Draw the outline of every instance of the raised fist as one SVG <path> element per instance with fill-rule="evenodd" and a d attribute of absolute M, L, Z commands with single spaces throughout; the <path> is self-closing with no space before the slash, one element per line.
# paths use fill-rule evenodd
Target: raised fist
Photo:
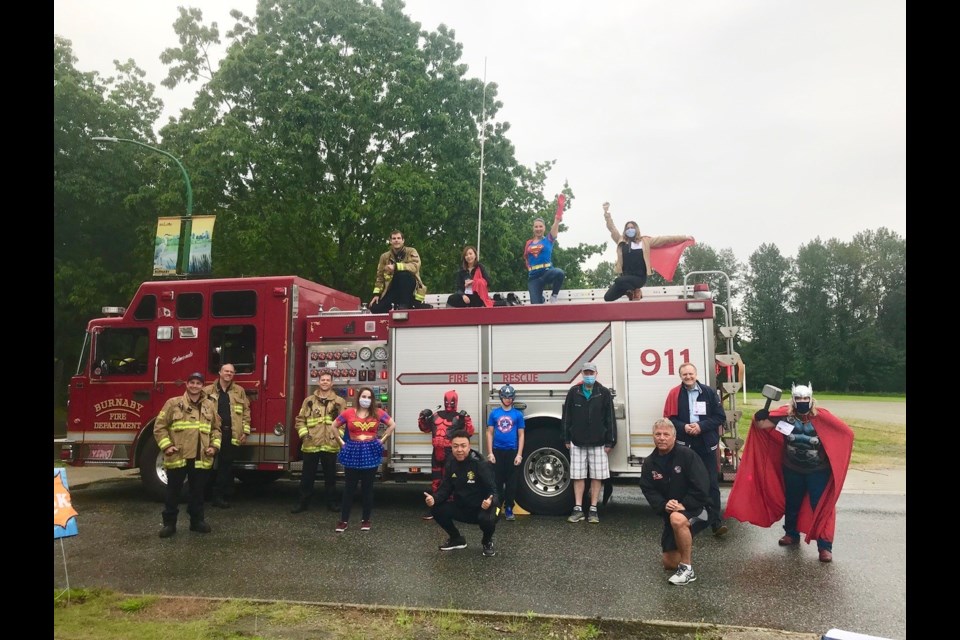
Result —
<path fill-rule="evenodd" d="M 430 409 L 425 409 L 421 411 L 419 415 L 420 419 L 425 420 L 429 419 L 433 414 L 433 411 Z"/>
<path fill-rule="evenodd" d="M 754 420 L 759 421 L 769 420 L 769 411 L 766 409 L 761 409 L 754 413 Z"/>

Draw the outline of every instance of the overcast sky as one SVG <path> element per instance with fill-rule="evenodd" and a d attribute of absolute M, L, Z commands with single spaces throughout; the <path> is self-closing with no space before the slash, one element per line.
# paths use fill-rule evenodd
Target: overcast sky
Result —
<path fill-rule="evenodd" d="M 906 100 L 905 3 L 899 0 L 441 0 L 407 0 L 405 12 L 429 31 L 443 23 L 454 30 L 471 77 L 497 83 L 503 105 L 497 119 L 511 123 L 510 137 L 522 164 L 556 159 L 545 193 L 554 197 L 567 179 L 576 197 L 563 219 L 570 229 L 559 237 L 561 244 L 609 242 L 600 205 L 607 200 L 618 227 L 634 218 L 645 235 L 690 235 L 718 250 L 729 248 L 743 262 L 763 243 L 774 242 L 787 257 L 813 238 L 848 240 L 861 231 L 886 227 L 905 237 L 905 104 Z M 217 21 L 222 36 L 232 25 L 231 8 L 253 17 L 256 0 L 54 0 L 54 33 L 71 41 L 79 70 L 111 74 L 114 60 L 134 59 L 165 104 L 165 114 L 174 115 L 191 103 L 196 86 L 169 91 L 159 84 L 167 72 L 158 57 L 164 49 L 178 44 L 172 28 L 179 5 L 200 7 L 206 23 Z M 604 255 L 589 262 L 615 259 L 610 242 Z"/>

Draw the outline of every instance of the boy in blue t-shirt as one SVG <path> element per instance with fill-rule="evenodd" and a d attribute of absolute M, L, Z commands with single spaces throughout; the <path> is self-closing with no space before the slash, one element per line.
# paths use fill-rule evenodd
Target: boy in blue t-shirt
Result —
<path fill-rule="evenodd" d="M 506 521 L 515 521 L 513 510 L 517 480 L 516 467 L 521 464 L 524 441 L 525 422 L 522 412 L 512 407 L 516 393 L 513 387 L 508 384 L 501 387 L 499 391 L 501 406 L 490 412 L 486 431 L 487 459 L 495 467 L 495 478 L 499 501 L 504 508 Z"/>

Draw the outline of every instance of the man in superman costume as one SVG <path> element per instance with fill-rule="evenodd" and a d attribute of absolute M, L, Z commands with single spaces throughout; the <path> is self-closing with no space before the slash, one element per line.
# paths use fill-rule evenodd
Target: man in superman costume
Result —
<path fill-rule="evenodd" d="M 831 562 L 836 515 L 836 504 L 841 492 L 851 457 L 854 435 L 848 425 L 825 409 L 816 407 L 812 392 L 812 385 L 792 386 L 791 403 L 768 412 L 765 408 L 757 411 L 751 424 L 747 444 L 723 515 L 768 528 L 783 516 L 785 535 L 778 540 L 779 546 L 794 547 L 799 545 L 801 531 L 805 534 L 804 542 L 817 541 L 820 562 Z"/>

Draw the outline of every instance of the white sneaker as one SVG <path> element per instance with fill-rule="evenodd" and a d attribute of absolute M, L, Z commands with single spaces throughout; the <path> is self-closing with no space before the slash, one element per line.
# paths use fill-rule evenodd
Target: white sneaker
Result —
<path fill-rule="evenodd" d="M 549 300 L 549 303 L 553 304 L 558 303 L 558 296 L 552 295 L 551 296 Z"/>
<path fill-rule="evenodd" d="M 669 583 L 680 586 L 688 584 L 696 580 L 697 579 L 691 565 L 680 563 L 677 570 L 668 580 Z"/>

